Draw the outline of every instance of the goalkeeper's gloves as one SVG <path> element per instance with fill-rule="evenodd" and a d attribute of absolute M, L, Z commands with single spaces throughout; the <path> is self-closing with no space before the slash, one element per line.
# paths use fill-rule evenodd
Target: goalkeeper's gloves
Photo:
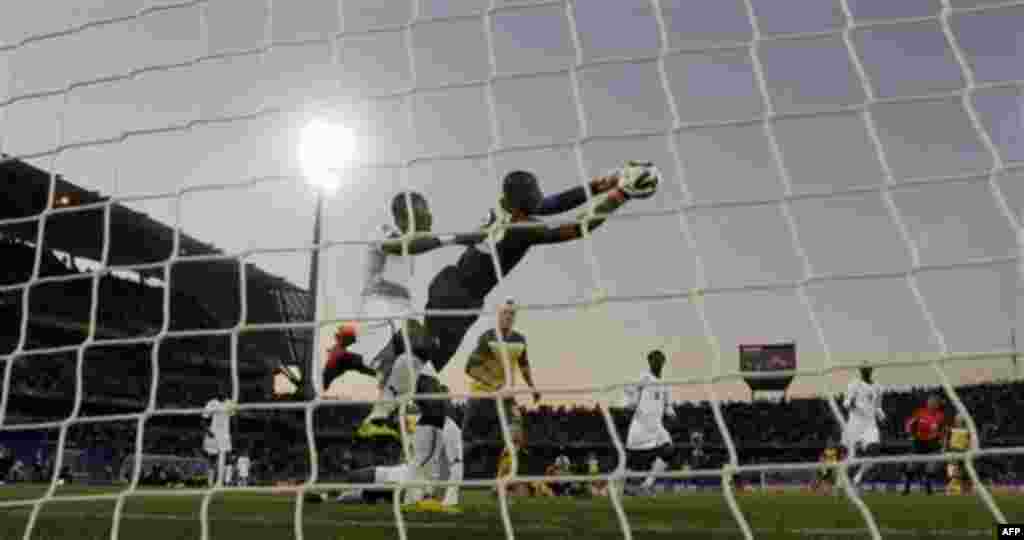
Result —
<path fill-rule="evenodd" d="M 653 163 L 642 161 L 628 161 L 624 167 L 619 171 L 618 187 L 628 199 L 642 199 L 650 197 L 656 192 L 660 179 L 660 175 Z"/>

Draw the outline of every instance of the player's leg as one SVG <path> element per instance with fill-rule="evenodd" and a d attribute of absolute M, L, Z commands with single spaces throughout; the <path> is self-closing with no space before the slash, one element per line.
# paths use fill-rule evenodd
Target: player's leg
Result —
<path fill-rule="evenodd" d="M 652 449 L 638 448 L 631 449 L 627 448 L 627 470 L 634 472 L 648 471 L 652 466 L 657 456 L 656 452 Z M 628 495 L 637 495 L 642 494 L 642 481 L 635 478 L 630 478 L 625 481 L 624 493 Z"/>
<path fill-rule="evenodd" d="M 407 481 L 421 481 L 428 478 L 443 448 L 442 433 L 446 417 L 447 403 L 440 399 L 418 399 L 416 402 L 421 414 L 414 437 L 413 460 L 409 465 L 406 477 Z M 423 374 L 418 377 L 416 384 L 416 394 L 443 394 L 443 388 L 438 379 L 431 374 Z M 422 488 L 414 488 L 407 491 L 406 498 L 406 503 L 415 502 L 422 498 Z"/>
<path fill-rule="evenodd" d="M 652 490 L 657 479 L 656 475 L 664 473 L 667 469 L 674 453 L 674 447 L 669 443 L 664 443 L 654 450 L 655 457 L 649 469 L 649 473 L 642 486 L 645 490 Z"/>
<path fill-rule="evenodd" d="M 931 496 L 934 492 L 933 487 L 933 483 L 937 483 L 942 486 L 943 478 L 944 468 L 940 462 L 929 462 L 925 464 L 925 489 L 927 494 Z M 928 442 L 926 449 L 926 454 L 937 454 L 942 452 L 942 444 L 937 440 Z"/>
<path fill-rule="evenodd" d="M 370 413 L 358 429 L 357 436 L 362 437 L 370 437 L 385 436 L 400 438 L 400 434 L 388 423 L 399 407 L 397 399 L 412 392 L 414 383 L 422 366 L 421 362 L 411 354 L 401 354 L 386 372 L 381 372 L 382 380 L 380 387 L 379 400 L 375 402 Z"/>
<path fill-rule="evenodd" d="M 862 445 L 861 455 L 864 457 L 875 457 L 880 454 L 878 442 L 864 441 Z M 853 481 L 855 486 L 860 485 L 866 477 L 868 472 L 874 467 L 872 462 L 862 464 L 854 477 Z"/>
<path fill-rule="evenodd" d="M 429 359 L 438 373 L 440 374 L 459 348 L 466 334 L 479 318 L 479 314 L 463 315 L 442 314 L 428 314 L 423 321 L 427 330 L 433 338 L 432 353 Z M 484 299 L 475 296 L 464 289 L 458 272 L 454 266 L 446 266 L 432 281 L 428 290 L 428 300 L 426 306 L 428 313 L 435 310 L 480 310 L 484 304 Z"/>
<path fill-rule="evenodd" d="M 492 398 L 478 398 L 472 397 L 467 400 L 462 421 L 461 430 L 464 443 L 463 448 L 464 455 L 470 455 L 475 448 L 492 434 L 492 428 L 497 420 L 495 402 Z"/>
<path fill-rule="evenodd" d="M 923 464 L 917 463 L 906 463 L 904 466 L 904 486 L 902 492 L 903 495 L 907 495 L 910 493 L 911 485 L 917 481 L 923 470 Z M 915 439 L 912 441 L 911 448 L 911 454 L 915 455 L 922 454 L 923 446 L 922 442 Z"/>
<path fill-rule="evenodd" d="M 444 445 L 444 468 L 447 475 L 443 477 L 450 482 L 462 482 L 464 474 L 462 434 L 454 420 L 447 418 L 442 434 Z M 456 484 L 446 486 L 443 502 L 445 506 L 454 507 L 458 506 L 460 501 L 460 487 Z"/>

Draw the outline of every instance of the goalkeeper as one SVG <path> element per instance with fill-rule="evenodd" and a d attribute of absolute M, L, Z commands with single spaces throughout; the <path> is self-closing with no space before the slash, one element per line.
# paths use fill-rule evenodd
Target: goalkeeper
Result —
<path fill-rule="evenodd" d="M 443 310 L 480 311 L 488 295 L 499 282 L 499 268 L 502 276 L 509 274 L 522 260 L 531 247 L 575 240 L 604 223 L 603 217 L 582 222 L 553 226 L 542 224 L 534 217 L 564 213 L 582 205 L 587 201 L 587 190 L 581 185 L 546 198 L 542 193 L 536 177 L 527 171 L 514 171 L 504 177 L 500 203 L 489 212 L 482 230 L 486 235 L 485 239 L 465 249 L 456 263 L 445 267 L 434 277 L 429 286 L 425 327 L 432 340 L 429 358 L 437 373 L 441 372 L 461 345 L 463 338 L 479 317 L 479 313 L 451 315 L 429 314 Z M 620 173 L 593 179 L 589 185 L 591 193 L 605 195 L 593 210 L 596 215 L 603 216 L 614 212 L 630 199 L 650 197 L 655 193 L 659 178 L 652 164 L 630 162 Z M 443 429 L 444 417 L 435 407 L 427 407 L 418 424 Z M 417 383 L 417 393 L 437 393 L 440 385 L 434 376 L 421 376 Z M 400 339 L 391 339 L 389 355 L 395 356 L 404 352 Z M 532 223 L 538 226 L 508 229 L 509 225 Z"/>

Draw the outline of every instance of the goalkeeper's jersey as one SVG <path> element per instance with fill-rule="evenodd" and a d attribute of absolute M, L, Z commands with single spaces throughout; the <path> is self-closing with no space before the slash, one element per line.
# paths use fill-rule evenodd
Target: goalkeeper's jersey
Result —
<path fill-rule="evenodd" d="M 531 217 L 523 225 L 534 223 L 534 227 L 505 228 L 511 223 L 511 217 L 500 204 L 488 212 L 482 228 L 489 238 L 479 244 L 466 249 L 454 266 L 462 286 L 473 298 L 484 299 L 498 283 L 499 278 L 491 252 L 493 243 L 502 276 L 508 275 L 521 261 L 532 246 L 556 243 L 563 240 L 559 226 L 547 225 Z M 587 201 L 587 191 L 581 185 L 562 192 L 545 197 L 533 214 L 535 216 L 550 216 L 565 212 L 582 205 Z"/>
<path fill-rule="evenodd" d="M 516 386 L 517 374 L 527 362 L 525 336 L 513 330 L 500 341 L 495 329 L 489 329 L 480 336 L 476 347 L 466 367 L 466 372 L 470 379 L 472 390 L 479 392 L 494 392 L 506 386 L 506 373 L 504 365 L 505 352 L 510 363 L 510 368 L 512 379 L 509 383 L 509 387 Z"/>

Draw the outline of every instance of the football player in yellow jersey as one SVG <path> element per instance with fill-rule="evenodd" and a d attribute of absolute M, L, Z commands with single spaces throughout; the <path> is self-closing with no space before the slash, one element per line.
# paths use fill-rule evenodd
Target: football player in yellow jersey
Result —
<path fill-rule="evenodd" d="M 948 481 L 946 489 L 946 495 L 958 495 L 971 491 L 969 481 L 965 478 L 963 460 L 959 459 L 947 464 L 947 471 Z M 950 452 L 966 452 L 970 445 L 970 433 L 966 426 L 966 422 L 964 418 L 958 415 L 954 421 L 954 425 L 949 431 L 945 449 Z"/>
<path fill-rule="evenodd" d="M 469 379 L 471 390 L 475 393 L 488 393 L 515 386 L 518 372 L 529 387 L 535 388 L 527 353 L 526 337 L 513 329 L 517 307 L 514 300 L 508 299 L 498 310 L 497 328 L 488 330 L 481 334 L 476 347 L 468 359 L 465 371 Z M 492 398 L 470 398 L 467 404 L 462 429 L 467 442 L 483 433 L 489 434 L 497 419 L 496 401 Z M 501 399 L 514 446 L 520 450 L 525 444 L 525 436 L 520 412 L 513 395 Z M 510 365 L 511 380 L 506 380 L 505 360 L 506 356 Z M 540 393 L 533 392 L 535 402 L 540 401 Z"/>
<path fill-rule="evenodd" d="M 812 491 L 816 492 L 822 490 L 829 491 L 836 478 L 835 470 L 831 468 L 818 469 L 818 473 L 811 487 Z M 838 463 L 841 458 L 841 452 L 834 439 L 829 439 L 821 457 L 822 462 L 827 465 L 834 465 Z"/>

